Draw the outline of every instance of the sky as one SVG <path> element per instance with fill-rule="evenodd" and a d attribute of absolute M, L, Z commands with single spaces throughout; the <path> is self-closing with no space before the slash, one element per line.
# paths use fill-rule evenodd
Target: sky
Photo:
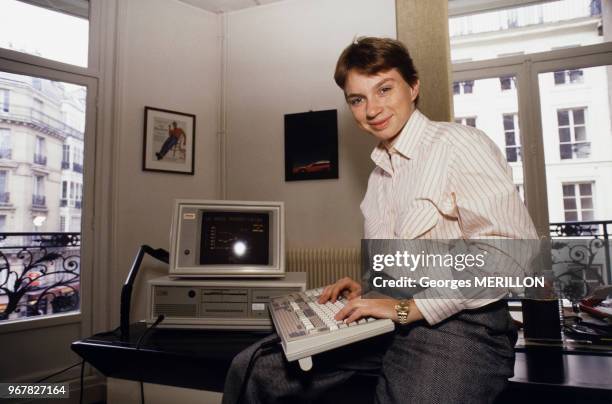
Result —
<path fill-rule="evenodd" d="M 50 59 L 83 67 L 87 66 L 89 22 L 87 20 L 23 3 L 16 0 L 0 0 L 0 15 L 2 15 L 2 22 L 0 26 L 0 47 L 21 51 L 26 53 L 35 54 Z"/>

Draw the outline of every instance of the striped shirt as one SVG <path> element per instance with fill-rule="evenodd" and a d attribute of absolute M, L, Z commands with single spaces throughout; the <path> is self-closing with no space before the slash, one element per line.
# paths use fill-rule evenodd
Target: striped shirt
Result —
<path fill-rule="evenodd" d="M 376 165 L 369 178 L 367 190 L 361 208 L 365 221 L 365 239 L 484 239 L 488 238 L 533 239 L 538 238 L 532 221 L 512 181 L 512 172 L 500 150 L 485 133 L 477 129 L 453 123 L 431 121 L 419 111 L 415 110 L 390 149 L 381 143 L 370 155 Z M 415 295 L 415 302 L 427 322 L 433 325 L 464 309 L 479 308 L 496 300 L 494 299 L 468 299 L 445 296 L 437 289 L 429 288 Z"/>

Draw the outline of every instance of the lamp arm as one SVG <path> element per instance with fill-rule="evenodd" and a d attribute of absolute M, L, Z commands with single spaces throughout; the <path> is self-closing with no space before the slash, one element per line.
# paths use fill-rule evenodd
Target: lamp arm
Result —
<path fill-rule="evenodd" d="M 154 249 L 147 245 L 141 245 L 135 258 L 127 278 L 121 290 L 120 313 L 120 331 L 122 340 L 126 341 L 129 340 L 129 327 L 130 319 L 131 297 L 134 282 L 139 270 L 145 253 L 167 264 L 169 263 L 169 252 L 163 249 Z"/>

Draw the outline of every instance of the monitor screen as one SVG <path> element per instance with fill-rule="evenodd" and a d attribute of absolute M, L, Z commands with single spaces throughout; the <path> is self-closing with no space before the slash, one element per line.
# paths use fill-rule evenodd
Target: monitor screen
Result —
<path fill-rule="evenodd" d="M 203 211 L 202 218 L 200 251 L 199 264 L 204 265 L 218 264 L 227 265 L 238 264 L 269 265 L 269 215 L 265 213 L 231 212 L 221 211 Z"/>
<path fill-rule="evenodd" d="M 170 262 L 170 276 L 181 277 L 257 277 L 284 276 L 284 207 L 283 202 L 219 201 L 176 200 L 171 235 Z"/>

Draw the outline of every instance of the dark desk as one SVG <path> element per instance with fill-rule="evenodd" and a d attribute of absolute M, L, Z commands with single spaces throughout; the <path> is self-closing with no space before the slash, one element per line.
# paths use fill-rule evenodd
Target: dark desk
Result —
<path fill-rule="evenodd" d="M 106 376 L 188 388 L 222 392 L 226 372 L 234 356 L 243 349 L 268 334 L 264 332 L 241 332 L 156 329 L 149 333 L 137 352 L 136 345 L 145 328 L 143 324 L 132 325 L 130 341 L 121 342 L 117 332 L 98 334 L 72 344 L 72 349 Z M 612 353 L 601 352 L 597 354 L 576 352 L 568 353 L 557 347 L 518 348 L 516 355 L 515 375 L 510 381 L 509 389 L 499 398 L 499 403 L 536 402 L 572 403 L 581 402 L 612 404 Z M 367 382 L 360 381 L 359 388 L 372 392 L 375 378 Z"/>

